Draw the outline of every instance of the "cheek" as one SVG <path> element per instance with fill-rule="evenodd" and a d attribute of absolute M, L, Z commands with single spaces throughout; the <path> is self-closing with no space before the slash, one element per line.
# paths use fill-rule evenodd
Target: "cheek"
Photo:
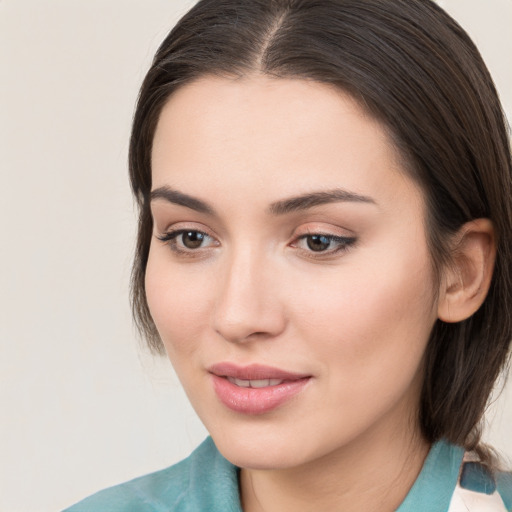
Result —
<path fill-rule="evenodd" d="M 416 410 L 421 389 L 423 356 L 435 317 L 432 313 L 432 284 L 428 267 L 419 272 L 417 262 L 402 261 L 401 265 L 383 267 L 382 263 L 374 273 L 366 266 L 366 272 L 352 272 L 340 281 L 332 280 L 330 285 L 331 291 L 324 296 L 323 307 L 316 308 L 314 321 L 303 325 L 306 332 L 301 334 L 309 339 L 317 357 L 322 362 L 321 384 L 325 401 L 321 402 L 327 410 L 334 411 L 339 423 L 347 426 L 348 431 L 356 432 L 376 419 L 392 411 L 402 411 L 396 420 Z"/>
<path fill-rule="evenodd" d="M 360 382 L 360 376 L 364 374 L 367 379 L 377 381 L 385 375 L 401 367 L 412 376 L 416 372 L 424 352 L 429 335 L 435 320 L 435 310 L 433 296 L 433 279 L 427 254 L 421 255 L 421 250 L 414 254 L 394 253 L 387 251 L 387 258 L 365 258 L 358 267 L 347 265 L 347 270 L 330 276 L 322 282 L 303 287 L 309 293 L 295 296 L 299 315 L 305 319 L 302 324 L 303 336 L 313 341 L 318 340 L 315 348 L 338 379 L 344 379 L 347 383 Z"/>
<path fill-rule="evenodd" d="M 150 250 L 145 279 L 146 294 L 150 312 L 167 352 L 172 359 L 175 354 L 188 355 L 196 350 L 200 339 L 199 334 L 207 325 L 209 306 L 208 296 L 204 281 L 196 279 L 187 279 L 187 275 L 175 265 L 169 262 L 167 258 L 159 252 Z"/>

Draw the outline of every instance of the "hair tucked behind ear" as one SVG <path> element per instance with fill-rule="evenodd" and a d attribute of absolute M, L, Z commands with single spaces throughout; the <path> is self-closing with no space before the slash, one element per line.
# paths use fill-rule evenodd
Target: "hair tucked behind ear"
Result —
<path fill-rule="evenodd" d="M 294 77 L 332 84 L 351 94 L 372 115 L 383 121 L 401 154 L 406 170 L 424 191 L 428 209 L 427 228 L 434 267 L 438 270 L 450 260 L 449 239 L 464 223 L 477 218 L 490 218 L 497 235 L 497 259 L 490 290 L 482 307 L 468 320 L 453 324 L 438 321 L 434 327 L 425 357 L 425 373 L 419 417 L 425 439 L 432 442 L 442 437 L 470 449 L 477 447 L 481 436 L 478 429 L 491 389 L 506 361 L 512 335 L 512 252 L 512 166 L 506 125 L 493 82 L 475 46 L 458 24 L 430 0 L 202 0 L 186 14 L 163 42 L 142 85 L 133 124 L 129 158 L 132 188 L 140 208 L 138 239 L 132 279 L 133 310 L 137 324 L 154 350 L 161 353 L 162 346 L 149 312 L 143 285 L 152 229 L 149 202 L 151 186 L 151 146 L 158 118 L 164 104 L 175 89 L 205 74 L 236 76 L 258 73 L 279 77 Z"/>

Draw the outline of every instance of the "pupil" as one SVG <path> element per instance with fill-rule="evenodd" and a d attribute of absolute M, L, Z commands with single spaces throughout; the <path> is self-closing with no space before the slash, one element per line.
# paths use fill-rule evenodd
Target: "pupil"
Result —
<path fill-rule="evenodd" d="M 314 251 L 322 251 L 328 249 L 330 245 L 330 240 L 328 237 L 321 235 L 310 235 L 307 240 L 307 244 L 310 249 Z"/>
<path fill-rule="evenodd" d="M 200 247 L 204 239 L 204 235 L 202 233 L 194 231 L 183 233 L 183 243 L 186 247 L 190 249 L 194 249 Z"/>

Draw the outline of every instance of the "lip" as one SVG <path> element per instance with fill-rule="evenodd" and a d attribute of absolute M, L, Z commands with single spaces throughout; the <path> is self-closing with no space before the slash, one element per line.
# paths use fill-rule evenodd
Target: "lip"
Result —
<path fill-rule="evenodd" d="M 220 377 L 229 377 L 247 380 L 273 379 L 288 380 L 290 381 L 302 379 L 310 376 L 311 375 L 291 372 L 277 368 L 258 364 L 253 364 L 246 366 L 240 366 L 233 363 L 224 362 L 213 365 L 207 369 L 209 372 Z"/>
<path fill-rule="evenodd" d="M 219 399 L 224 405 L 235 412 L 252 415 L 264 414 L 273 410 L 287 402 L 304 389 L 311 379 L 311 375 L 295 373 L 277 368 L 255 364 L 247 366 L 239 366 L 232 363 L 220 363 L 210 367 L 208 370 L 212 376 L 213 388 Z M 227 379 L 256 380 L 276 379 L 284 381 L 276 385 L 255 388 L 238 386 Z"/>

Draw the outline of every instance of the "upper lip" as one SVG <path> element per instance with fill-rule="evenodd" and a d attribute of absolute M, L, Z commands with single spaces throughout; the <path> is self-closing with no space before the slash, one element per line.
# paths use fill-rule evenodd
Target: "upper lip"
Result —
<path fill-rule="evenodd" d="M 227 362 L 223 362 L 209 366 L 208 371 L 213 374 L 220 377 L 229 377 L 244 380 L 258 380 L 269 379 L 292 380 L 297 380 L 309 377 L 311 375 L 291 372 L 277 368 L 258 364 L 253 364 L 245 366 L 240 366 L 236 364 Z"/>

